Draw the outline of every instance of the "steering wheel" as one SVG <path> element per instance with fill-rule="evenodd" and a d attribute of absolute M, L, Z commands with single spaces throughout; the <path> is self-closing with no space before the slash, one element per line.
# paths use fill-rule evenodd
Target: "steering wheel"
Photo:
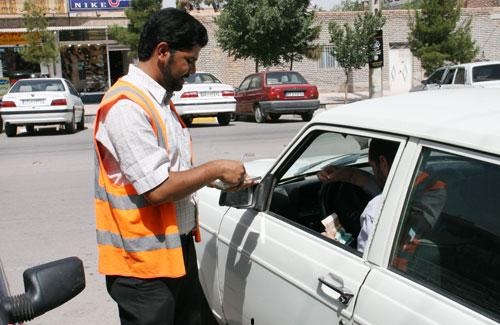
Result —
<path fill-rule="evenodd" d="M 356 247 L 356 240 L 361 228 L 360 216 L 367 204 L 372 198 L 372 196 L 368 194 L 360 187 L 344 182 L 332 182 L 330 183 L 322 183 L 319 193 L 319 200 L 321 207 L 322 218 L 325 218 L 329 215 L 334 212 L 338 215 L 340 223 L 341 223 L 345 230 L 353 235 L 354 240 L 351 244 L 351 246 Z"/>

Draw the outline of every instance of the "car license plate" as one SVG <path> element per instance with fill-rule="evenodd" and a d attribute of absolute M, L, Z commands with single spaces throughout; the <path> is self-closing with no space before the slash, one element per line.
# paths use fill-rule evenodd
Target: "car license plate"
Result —
<path fill-rule="evenodd" d="M 286 92 L 285 95 L 287 97 L 300 97 L 304 96 L 304 92 L 300 91 L 297 91 L 293 92 Z"/>
<path fill-rule="evenodd" d="M 206 97 L 215 97 L 220 96 L 220 92 L 218 91 L 203 91 L 205 92 L 200 92 L 201 96 Z"/>
<path fill-rule="evenodd" d="M 39 104 L 44 102 L 44 99 L 42 98 L 40 99 L 23 99 L 22 102 L 24 104 Z"/>

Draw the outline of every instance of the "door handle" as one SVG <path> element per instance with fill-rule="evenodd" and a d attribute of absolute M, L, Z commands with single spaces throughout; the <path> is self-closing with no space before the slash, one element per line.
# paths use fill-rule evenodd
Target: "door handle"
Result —
<path fill-rule="evenodd" d="M 337 286 L 329 282 L 328 282 L 323 276 L 318 278 L 319 282 L 323 285 L 324 285 L 338 293 L 340 295 L 338 299 L 339 302 L 345 305 L 348 305 L 351 299 L 354 295 L 349 289 L 342 287 Z"/>

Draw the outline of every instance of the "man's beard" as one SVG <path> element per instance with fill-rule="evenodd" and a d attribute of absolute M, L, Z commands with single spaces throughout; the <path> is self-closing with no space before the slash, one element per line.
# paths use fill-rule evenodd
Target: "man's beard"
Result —
<path fill-rule="evenodd" d="M 173 56 L 170 56 L 165 66 L 163 67 L 162 72 L 164 85 L 165 89 L 169 92 L 178 91 L 182 89 L 184 81 L 184 77 L 180 78 L 182 79 L 177 79 L 172 75 L 171 70 L 171 66 L 173 62 Z"/>

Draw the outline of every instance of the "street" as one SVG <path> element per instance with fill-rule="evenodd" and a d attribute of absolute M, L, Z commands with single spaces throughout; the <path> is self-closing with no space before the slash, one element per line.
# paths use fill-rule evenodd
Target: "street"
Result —
<path fill-rule="evenodd" d="M 24 293 L 22 272 L 27 268 L 69 256 L 78 256 L 85 263 L 86 289 L 72 300 L 62 306 L 35 319 L 29 324 L 119 324 L 116 306 L 106 292 L 103 276 L 96 272 L 97 252 L 95 238 L 93 199 L 93 162 L 92 125 L 88 122 L 85 130 L 69 135 L 51 128 L 43 128 L 33 136 L 20 131 L 17 137 L 7 138 L 5 134 L 0 134 L 0 204 L 2 217 L 0 221 L 1 236 L 0 255 L 10 285 L 11 293 L 15 295 Z M 194 124 L 191 129 L 196 165 L 214 159 L 234 159 L 247 161 L 252 159 L 276 157 L 305 123 L 295 116 L 284 118 L 278 123 L 231 122 L 230 126 L 220 127 L 215 123 Z"/>

